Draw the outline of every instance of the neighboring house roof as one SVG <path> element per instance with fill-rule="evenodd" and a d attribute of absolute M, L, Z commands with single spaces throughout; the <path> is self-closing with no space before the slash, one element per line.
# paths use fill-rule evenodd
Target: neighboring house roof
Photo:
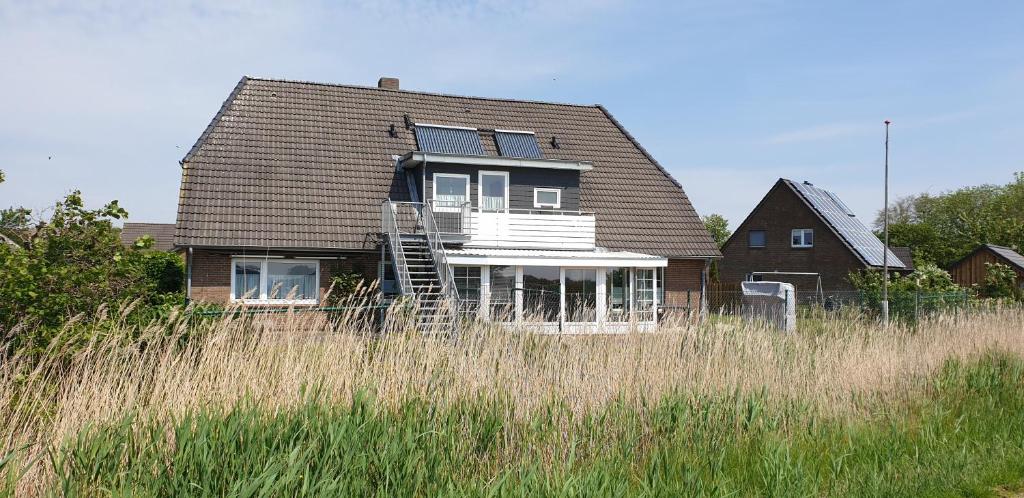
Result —
<path fill-rule="evenodd" d="M 908 270 L 914 270 L 912 251 L 910 247 L 890 246 L 890 251 L 897 256 L 902 263 L 904 264 L 904 268 Z"/>
<path fill-rule="evenodd" d="M 993 253 L 1007 264 L 1024 273 L 1024 257 L 1012 249 L 1007 247 L 990 244 L 983 244 L 950 266 L 955 267 L 968 260 L 972 256 L 980 251 L 987 250 Z"/>
<path fill-rule="evenodd" d="M 182 246 L 359 250 L 374 248 L 381 229 L 380 205 L 385 199 L 410 200 L 407 183 L 393 158 L 417 149 L 415 134 L 405 127 L 406 121 L 491 129 L 535 131 L 544 158 L 593 162 L 593 169 L 581 174 L 581 209 L 596 212 L 598 246 L 672 257 L 720 257 L 718 249 L 680 186 L 603 107 L 457 96 L 366 87 L 299 82 L 245 77 L 241 80 L 184 160 L 175 245 Z M 493 144 L 484 144 L 488 155 L 496 155 Z M 397 137 L 389 134 L 394 124 Z"/>
<path fill-rule="evenodd" d="M 883 267 L 883 256 L 886 252 L 884 243 L 865 226 L 835 193 L 815 186 L 807 182 L 798 183 L 787 179 L 780 179 L 802 198 L 811 209 L 865 265 L 873 267 Z M 897 269 L 907 269 L 906 265 L 893 253 L 891 249 L 887 251 L 889 267 Z"/>
<path fill-rule="evenodd" d="M 173 249 L 173 243 L 175 228 L 175 224 L 169 223 L 125 223 L 122 228 L 120 235 L 121 242 L 125 245 L 131 245 L 139 238 L 145 235 L 151 236 L 154 240 L 153 250 L 168 251 Z"/>

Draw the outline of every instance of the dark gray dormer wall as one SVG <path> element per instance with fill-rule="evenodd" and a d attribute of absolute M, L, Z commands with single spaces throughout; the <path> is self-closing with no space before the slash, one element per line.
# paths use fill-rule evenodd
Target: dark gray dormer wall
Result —
<path fill-rule="evenodd" d="M 580 171 L 570 170 L 534 168 L 521 168 L 474 166 L 447 164 L 426 164 L 426 200 L 433 200 L 433 173 L 443 173 L 468 175 L 470 180 L 470 198 L 473 206 L 478 206 L 478 184 L 480 171 L 509 172 L 509 209 L 534 209 L 534 188 L 561 188 L 561 210 L 576 211 L 580 209 Z M 423 178 L 418 173 L 417 178 Z"/>

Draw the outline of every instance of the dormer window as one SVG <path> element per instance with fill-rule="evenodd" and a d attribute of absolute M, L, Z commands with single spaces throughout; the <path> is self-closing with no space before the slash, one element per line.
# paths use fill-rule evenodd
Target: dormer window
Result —
<path fill-rule="evenodd" d="M 434 176 L 434 192 L 435 209 L 440 212 L 449 211 L 457 211 L 464 205 L 469 202 L 470 197 L 470 179 L 469 175 L 437 173 Z"/>
<path fill-rule="evenodd" d="M 509 184 L 509 174 L 506 172 L 482 171 L 479 174 L 479 206 L 481 211 L 486 212 L 493 212 L 506 211 L 508 208 Z"/>
<path fill-rule="evenodd" d="M 813 247 L 813 229 L 793 229 L 791 233 L 791 247 L 796 248 L 808 248 Z"/>
<path fill-rule="evenodd" d="M 545 208 L 554 209 L 559 209 L 561 206 L 561 189 L 557 188 L 534 188 L 534 207 L 541 209 Z"/>

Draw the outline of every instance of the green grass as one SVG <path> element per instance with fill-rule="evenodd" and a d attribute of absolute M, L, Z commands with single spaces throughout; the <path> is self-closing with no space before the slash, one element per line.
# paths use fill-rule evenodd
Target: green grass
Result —
<path fill-rule="evenodd" d="M 230 410 L 197 412 L 167 425 L 138 416 L 110 425 L 88 428 L 51 453 L 59 470 L 54 493 L 172 496 L 439 496 L 681 496 L 994 496 L 997 486 L 1012 486 L 1024 480 L 1024 362 L 1008 356 L 992 356 L 971 365 L 950 362 L 930 380 L 930 389 L 902 402 L 877 403 L 873 413 L 828 418 L 796 403 L 781 403 L 762 396 L 725 396 L 704 400 L 681 393 L 644 407 L 617 403 L 589 415 L 576 417 L 555 405 L 526 419 L 509 415 L 514 408 L 507 403 L 478 401 L 439 409 L 423 401 L 410 401 L 398 409 L 384 410 L 363 395 L 342 406 L 325 403 L 312 393 L 301 407 L 274 412 L 246 402 Z"/>

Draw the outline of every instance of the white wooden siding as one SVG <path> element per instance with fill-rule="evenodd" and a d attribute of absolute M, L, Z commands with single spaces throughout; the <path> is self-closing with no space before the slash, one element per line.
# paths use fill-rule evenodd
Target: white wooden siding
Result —
<path fill-rule="evenodd" d="M 588 250 L 595 247 L 596 224 L 594 215 L 560 214 L 533 214 L 472 212 L 469 217 L 468 235 L 470 240 L 463 245 L 470 247 L 561 249 Z"/>

